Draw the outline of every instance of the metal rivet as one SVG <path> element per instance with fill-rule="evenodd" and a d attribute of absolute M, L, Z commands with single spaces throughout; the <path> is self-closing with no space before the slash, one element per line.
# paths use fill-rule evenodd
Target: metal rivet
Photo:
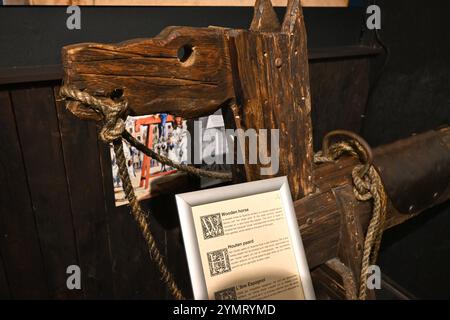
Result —
<path fill-rule="evenodd" d="M 311 218 L 307 218 L 306 223 L 307 225 L 311 225 L 313 223 L 313 219 Z"/>

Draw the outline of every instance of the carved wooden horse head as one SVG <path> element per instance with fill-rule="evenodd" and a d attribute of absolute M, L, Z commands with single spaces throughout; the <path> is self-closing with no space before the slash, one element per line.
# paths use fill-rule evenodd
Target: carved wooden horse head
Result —
<path fill-rule="evenodd" d="M 98 97 L 111 97 L 115 99 L 126 99 L 132 114 L 139 115 L 164 112 L 189 118 L 208 115 L 220 108 L 224 110 L 227 128 L 279 129 L 279 145 L 280 149 L 279 170 L 275 175 L 288 175 L 293 198 L 297 199 L 312 191 L 312 138 L 310 114 L 310 97 L 306 37 L 300 0 L 289 0 L 284 20 L 280 25 L 270 0 L 256 0 L 254 15 L 250 30 L 242 30 L 213 27 L 203 28 L 179 27 L 167 27 L 155 38 L 133 40 L 111 45 L 107 44 L 87 43 L 67 46 L 63 49 L 64 77 L 65 84 L 87 92 Z M 261 179 L 259 164 L 253 165 L 245 165 L 240 176 L 247 180 Z"/>

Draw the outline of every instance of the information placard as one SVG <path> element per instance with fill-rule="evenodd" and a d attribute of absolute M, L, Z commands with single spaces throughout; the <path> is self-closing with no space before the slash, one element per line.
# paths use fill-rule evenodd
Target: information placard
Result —
<path fill-rule="evenodd" d="M 287 181 L 286 177 L 282 177 L 176 195 L 176 197 L 195 299 L 227 300 L 294 299 L 314 299 L 314 294 Z"/>

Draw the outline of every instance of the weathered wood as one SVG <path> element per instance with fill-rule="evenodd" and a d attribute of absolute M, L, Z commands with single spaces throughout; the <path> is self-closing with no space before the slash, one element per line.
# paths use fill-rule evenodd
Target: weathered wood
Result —
<path fill-rule="evenodd" d="M 8 276 L 9 288 L 11 297 L 24 299 L 43 298 L 49 298 L 44 265 L 40 244 L 39 233 L 36 226 L 34 209 L 28 189 L 27 173 L 22 155 L 21 144 L 17 131 L 16 120 L 9 92 L 3 89 L 0 93 L 0 183 L 1 187 L 0 198 L 0 250 L 3 261 L 4 272 Z"/>
<path fill-rule="evenodd" d="M 287 175 L 293 199 L 298 199 L 312 192 L 312 151 L 311 112 L 306 45 L 306 33 L 304 27 L 301 8 L 297 2 L 291 0 L 282 28 L 282 32 L 270 33 L 255 32 L 242 30 L 229 32 L 230 46 L 236 103 L 239 108 L 233 110 L 232 114 L 225 117 L 227 121 L 226 126 L 234 128 L 252 129 L 259 133 L 259 143 L 264 136 L 258 130 L 279 129 L 279 170 L 270 174 L 261 174 L 262 163 L 252 164 L 245 163 L 245 180 L 249 181 L 262 179 L 278 175 Z M 270 154 L 270 131 L 267 135 L 268 143 L 258 145 L 266 154 Z M 248 154 L 249 144 L 246 144 L 245 153 Z M 269 15 L 260 18 L 271 19 Z"/>
<path fill-rule="evenodd" d="M 110 243 L 112 262 L 112 279 L 114 286 L 114 297 L 117 299 L 154 299 L 166 296 L 166 289 L 164 285 L 160 280 L 159 272 L 154 263 L 150 259 L 145 241 L 141 234 L 137 225 L 130 214 L 130 210 L 129 206 L 124 206 L 116 207 L 115 204 L 110 152 L 109 146 L 100 141 L 98 141 L 102 179 L 103 183 L 104 200 L 110 227 Z M 155 237 L 160 249 L 164 252 L 166 244 L 166 237 L 164 229 L 158 224 L 154 222 L 154 217 L 150 215 L 150 224 L 152 232 Z M 144 210 L 148 210 L 148 201 L 142 202 Z"/>
<path fill-rule="evenodd" d="M 56 108 L 62 144 L 62 150 L 66 173 L 70 203 L 73 214 L 73 221 L 79 255 L 80 267 L 83 272 L 82 281 L 82 288 L 87 298 L 98 298 L 105 299 L 113 297 L 112 269 L 109 233 L 109 223 L 103 199 L 102 179 L 101 175 L 97 143 L 98 136 L 95 123 L 86 121 L 81 123 L 66 109 L 62 101 L 57 101 Z M 54 91 L 57 98 L 59 88 L 55 87 Z"/>
<path fill-rule="evenodd" d="M 419 135 L 415 135 L 407 139 L 399 140 L 388 145 L 384 149 L 382 154 L 378 154 L 376 158 L 375 164 L 384 183 L 386 191 L 397 210 L 403 213 L 410 214 L 426 209 L 433 203 L 439 200 L 440 196 L 445 198 L 449 191 L 450 171 L 450 126 L 439 130 L 433 130 Z M 391 158 L 395 156 L 398 160 L 394 163 L 391 162 Z"/>
<path fill-rule="evenodd" d="M 62 79 L 64 74 L 62 65 L 56 65 L 28 66 L 0 67 L 0 85 L 9 84 L 28 83 L 42 81 L 59 81 Z M 317 64 L 325 63 L 328 59 L 331 64 L 326 64 L 327 68 L 333 67 L 335 63 L 339 64 L 337 59 L 341 59 L 346 58 L 355 59 L 359 57 L 373 57 L 383 52 L 383 50 L 379 48 L 373 48 L 368 46 L 356 45 L 348 45 L 348 46 L 313 48 L 308 49 L 308 60 Z M 343 69 L 344 73 L 349 74 L 348 69 Z M 330 75 L 328 73 L 324 75 L 328 78 Z M 323 80 L 328 80 L 322 76 L 321 76 Z M 314 76 L 313 72 L 310 76 Z"/>
<path fill-rule="evenodd" d="M 112 45 L 88 43 L 63 47 L 64 80 L 66 85 L 71 85 L 95 95 L 106 97 L 118 95 L 126 98 L 133 113 L 137 115 L 165 112 L 189 118 L 212 113 L 233 96 L 228 48 L 225 42 L 224 29 L 212 28 L 167 27 L 157 37 L 150 39 L 139 39 Z"/>
<path fill-rule="evenodd" d="M 190 279 L 188 275 L 189 273 L 186 256 L 186 253 L 184 249 L 175 199 L 173 195 L 167 195 L 159 198 L 157 202 L 153 202 L 151 208 L 152 215 L 158 223 L 162 225 L 166 231 L 166 239 L 165 241 L 166 249 L 164 253 L 167 266 L 176 280 L 178 286 L 187 299 L 193 299 Z M 193 188 L 188 183 L 183 192 L 193 191 Z M 173 299 L 173 297 L 167 289 L 166 296 L 167 299 Z M 162 244 L 158 246 L 162 248 Z"/>
<path fill-rule="evenodd" d="M 167 28 L 156 38 L 145 40 L 136 40 L 116 45 L 88 44 L 65 47 L 63 58 L 66 69 L 65 82 L 96 96 L 111 97 L 115 99 L 126 98 L 135 114 L 153 113 L 166 111 L 187 117 L 207 115 L 221 106 L 225 112 L 226 126 L 237 129 L 252 129 L 264 136 L 259 130 L 280 129 L 279 149 L 279 169 L 267 174 L 261 174 L 262 163 L 235 166 L 235 180 L 256 180 L 276 175 L 287 175 L 295 203 L 300 229 L 302 233 L 310 267 L 321 266 L 315 270 L 325 281 L 325 287 L 333 296 L 351 299 L 356 297 L 355 279 L 359 277 L 363 235 L 366 229 L 372 210 L 369 202 L 357 202 L 351 192 L 351 170 L 357 161 L 350 159 L 344 159 L 332 164 L 313 167 L 312 160 L 311 100 L 304 20 L 300 0 L 289 0 L 283 23 L 280 28 L 269 0 L 261 0 L 256 3 L 254 18 L 250 30 L 235 30 L 217 27 L 199 29 L 178 27 Z M 388 227 L 406 219 L 389 204 Z M 450 188 L 446 188 L 446 194 L 427 205 L 448 199 Z M 367 92 L 367 77 L 361 80 L 364 97 Z M 362 116 L 362 105 L 357 105 L 356 117 Z M 263 146 L 259 153 L 270 150 L 270 143 Z M 353 118 L 352 125 L 360 124 L 360 119 Z M 362 61 L 362 67 L 367 69 L 367 61 Z M 248 153 L 249 148 L 246 144 L 244 152 Z"/>
<path fill-rule="evenodd" d="M 339 242 L 346 237 L 353 235 L 357 240 L 354 246 L 361 242 L 355 234 L 361 232 L 361 229 L 355 227 L 342 225 L 342 214 L 351 214 L 355 220 L 359 219 L 364 235 L 372 212 L 372 208 L 370 202 L 351 200 L 351 194 L 347 191 L 345 197 L 338 200 L 335 195 L 338 194 L 342 197 L 342 191 L 352 186 L 351 170 L 358 163 L 356 159 L 345 157 L 333 163 L 314 166 L 314 184 L 316 188 L 316 192 L 299 200 L 294 203 L 300 232 L 302 236 L 309 267 L 314 268 L 335 257 L 340 257 L 347 266 L 358 274 L 358 268 L 357 259 L 350 261 L 351 245 L 348 241 L 341 247 Z M 401 214 L 393 206 L 389 201 L 387 219 L 384 228 L 388 229 L 414 217 L 422 211 L 411 214 Z M 390 145 L 374 148 L 374 160 L 383 155 L 391 149 Z M 427 206 L 429 206 L 444 202 L 450 198 L 450 187 L 446 192 Z M 444 136 L 450 136 L 449 130 L 444 130 L 435 131 L 435 138 L 440 139 Z M 391 154 L 390 162 L 394 164 L 401 155 Z M 346 235 L 342 238 L 342 228 L 348 228 Z M 409 185 L 404 185 L 406 191 Z M 412 137 L 408 139 L 415 139 L 418 137 Z"/>
<path fill-rule="evenodd" d="M 3 0 L 4 4 L 13 5 L 60 5 L 64 6 L 73 5 L 103 5 L 110 6 L 114 5 L 135 6 L 236 6 L 240 7 L 245 6 L 253 6 L 254 2 L 253 0 L 176 0 Z M 348 7 L 348 0 L 302 0 L 302 5 L 306 7 Z M 285 6 L 287 1 L 285 0 L 273 0 L 275 6 Z"/>
<path fill-rule="evenodd" d="M 281 27 L 276 14 L 273 8 L 272 4 L 270 0 L 256 0 L 254 7 L 254 13 L 250 28 L 251 31 L 268 32 L 274 32 L 279 31 Z"/>
<path fill-rule="evenodd" d="M 226 127 L 256 130 L 259 135 L 259 142 L 264 142 L 260 129 L 279 129 L 279 167 L 269 174 L 260 172 L 262 163 L 249 164 L 248 157 L 244 166 L 245 176 L 235 178 L 248 181 L 287 174 L 293 198 L 298 199 L 312 192 L 312 143 L 311 110 L 306 35 L 301 5 L 298 0 L 289 1 L 285 17 L 281 29 L 269 0 L 256 2 L 255 14 L 250 31 L 212 27 L 206 28 L 168 27 L 155 38 L 130 41 L 115 45 L 97 44 L 81 44 L 65 47 L 62 52 L 65 71 L 65 83 L 96 96 L 126 98 L 133 113 L 146 114 L 166 112 L 187 117 L 192 117 L 210 114 L 220 107 L 237 107 Z M 269 155 L 270 143 L 259 145 L 259 151 Z"/>
<path fill-rule="evenodd" d="M 349 185 L 344 185 L 344 186 L 333 188 L 332 190 L 336 200 L 339 211 L 341 215 L 340 238 L 338 250 L 338 257 L 352 272 L 356 279 L 360 278 L 362 252 L 364 244 L 364 230 L 367 230 L 368 222 L 368 218 L 363 224 L 360 220 L 360 217 L 355 210 L 358 204 L 353 192 L 353 187 Z"/>
<path fill-rule="evenodd" d="M 336 299 L 343 300 L 357 300 L 358 285 L 353 273 L 346 265 L 337 258 L 332 258 L 325 263 L 313 270 L 311 274 L 312 279 L 316 293 L 316 298 L 322 300 Z"/>
<path fill-rule="evenodd" d="M 11 91 L 18 132 L 28 179 L 28 185 L 34 214 L 39 235 L 41 250 L 44 262 L 46 279 L 49 289 L 49 297 L 59 299 L 82 298 L 84 293 L 80 290 L 68 290 L 66 283 L 67 277 L 66 270 L 69 265 L 79 265 L 78 255 L 67 186 L 66 175 L 61 147 L 61 142 L 52 87 L 37 87 L 29 89 L 16 89 Z"/>
<path fill-rule="evenodd" d="M 359 292 L 359 280 L 355 287 L 355 279 L 360 279 L 361 273 L 361 263 L 363 254 L 365 230 L 367 230 L 369 223 L 369 216 L 359 216 L 355 210 L 359 202 L 355 197 L 353 190 L 353 186 L 345 185 L 345 186 L 334 188 L 333 190 L 341 216 L 340 238 L 338 250 L 338 257 L 350 271 L 351 276 L 342 276 L 342 283 L 346 291 L 347 295 L 350 295 L 350 299 L 357 299 L 353 296 L 353 292 Z M 375 299 L 375 294 L 373 290 L 366 291 L 366 299 Z"/>

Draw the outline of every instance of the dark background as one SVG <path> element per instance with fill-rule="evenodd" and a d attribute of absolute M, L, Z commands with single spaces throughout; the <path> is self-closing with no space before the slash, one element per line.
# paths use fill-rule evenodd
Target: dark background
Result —
<path fill-rule="evenodd" d="M 410 1 L 389 0 L 375 2 L 381 7 L 382 21 L 379 36 L 390 52 L 370 59 L 370 69 L 367 73 L 371 83 L 364 105 L 365 110 L 360 127 L 360 133 L 374 146 L 389 142 L 450 123 L 450 6 L 448 1 Z M 1 7 L 0 12 L 0 73 L 14 66 L 42 66 L 60 64 L 59 50 L 63 45 L 81 42 L 116 42 L 134 38 L 154 36 L 167 25 L 204 26 L 212 25 L 247 29 L 253 12 L 253 8 L 207 8 L 91 7 L 82 8 L 81 30 L 70 31 L 65 27 L 67 16 L 64 7 Z M 398 227 L 385 232 L 379 263 L 382 271 L 413 295 L 420 298 L 450 298 L 450 207 L 448 202 Z M 304 8 L 309 48 L 325 48 L 359 44 L 361 40 L 370 45 L 380 45 L 372 32 L 364 32 L 365 6 L 352 6 L 346 9 L 330 8 Z M 342 117 L 331 100 L 329 107 L 319 110 L 320 114 L 315 116 L 316 126 L 320 126 L 317 119 Z M 320 68 L 321 75 L 334 77 L 339 69 Z M 357 68 L 351 78 L 361 77 Z M 281 18 L 285 9 L 277 8 L 277 12 Z M 330 127 L 339 127 L 339 120 Z M 316 135 L 315 143 L 317 149 L 319 139 Z M 313 96 L 315 89 L 312 82 Z"/>

